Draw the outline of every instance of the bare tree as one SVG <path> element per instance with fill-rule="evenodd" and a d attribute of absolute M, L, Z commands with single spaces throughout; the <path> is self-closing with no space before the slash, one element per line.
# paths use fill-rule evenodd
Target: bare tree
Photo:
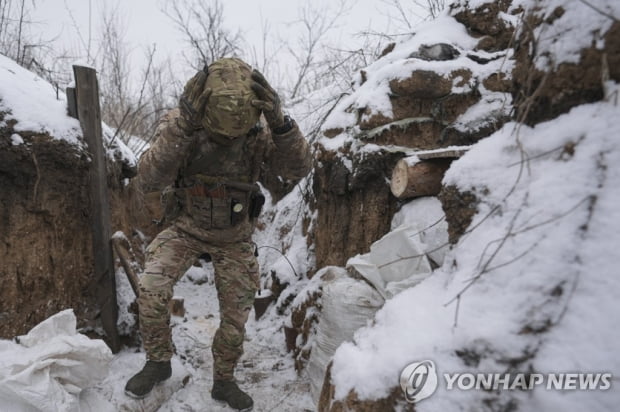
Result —
<path fill-rule="evenodd" d="M 98 38 L 93 39 L 91 32 L 90 3 L 87 35 L 83 35 L 81 27 L 73 16 L 71 9 L 64 4 L 78 39 L 77 50 L 71 53 L 55 44 L 56 37 L 46 40 L 35 37 L 36 29 L 30 17 L 36 0 L 0 0 L 0 52 L 50 82 L 54 87 L 59 99 L 61 90 L 73 80 L 71 65 L 74 61 L 80 59 L 97 68 L 100 88 L 102 119 L 115 130 L 115 137 L 123 140 L 137 150 L 143 149 L 153 133 L 159 117 L 176 103 L 181 85 L 172 70 L 169 59 L 157 62 L 155 58 L 156 51 L 155 46 L 145 49 L 144 67 L 139 75 L 131 70 L 130 59 L 131 55 L 130 44 L 125 38 L 126 25 L 121 16 L 119 5 L 102 9 L 100 29 Z M 137 134 L 141 139 L 134 139 Z"/>
<path fill-rule="evenodd" d="M 426 0 L 426 6 L 430 16 L 433 19 L 439 16 L 440 12 L 445 8 L 446 4 L 446 0 Z M 425 3 L 421 1 L 416 2 L 421 5 L 423 5 L 419 3 Z"/>
<path fill-rule="evenodd" d="M 44 39 L 34 34 L 34 24 L 31 18 L 31 11 L 36 5 L 35 0 L 0 0 L 0 53 L 10 58 L 25 68 L 37 74 L 50 82 L 58 93 L 61 86 L 67 84 L 70 80 L 70 73 L 64 68 L 67 60 L 73 58 L 65 50 L 54 45 L 55 38 Z"/>
<path fill-rule="evenodd" d="M 446 5 L 446 0 L 382 0 L 387 6 L 387 16 L 396 23 L 395 25 L 397 30 L 406 30 L 411 32 L 417 23 L 422 21 L 436 18 Z"/>
<path fill-rule="evenodd" d="M 198 70 L 220 58 L 235 56 L 239 53 L 242 37 L 240 31 L 232 32 L 224 27 L 224 10 L 222 4 L 219 0 L 211 2 L 191 0 L 174 1 L 170 9 L 163 12 L 169 17 L 184 36 L 190 47 L 190 55 L 184 55 L 187 62 L 192 68 Z"/>
<path fill-rule="evenodd" d="M 297 75 L 290 93 L 290 98 L 294 99 L 301 93 L 316 88 L 308 85 L 308 78 L 317 78 L 316 74 L 318 70 L 324 70 L 319 64 L 319 57 L 322 48 L 327 46 L 325 41 L 330 31 L 337 27 L 337 23 L 347 11 L 350 6 L 347 0 L 340 0 L 336 5 L 335 10 L 325 10 L 316 5 L 309 3 L 305 4 L 300 10 L 300 17 L 297 23 L 302 27 L 294 45 L 288 48 L 289 52 L 293 57 L 297 66 Z"/>
<path fill-rule="evenodd" d="M 277 85 L 284 82 L 282 69 L 280 63 L 279 55 L 285 51 L 285 42 L 278 38 L 277 33 L 273 33 L 269 20 L 263 18 L 262 12 L 260 17 L 261 27 L 261 40 L 259 49 L 254 44 L 248 48 L 250 51 L 250 61 L 253 67 L 262 72 L 270 81 Z"/>
<path fill-rule="evenodd" d="M 0 0 L 0 52 L 10 58 L 14 60 L 21 65 L 24 61 L 29 48 L 27 39 L 28 35 L 27 32 L 31 23 L 28 8 L 25 0 L 14 1 L 10 0 Z"/>
<path fill-rule="evenodd" d="M 142 153 L 153 138 L 159 118 L 166 112 L 176 106 L 183 85 L 172 70 L 169 58 L 158 63 L 154 61 L 155 45 L 147 51 L 146 59 L 149 63 L 142 72 L 142 86 L 136 104 L 137 110 L 133 115 L 134 119 L 131 135 L 140 137 L 140 139 L 131 138 L 125 142 L 136 153 Z"/>
<path fill-rule="evenodd" d="M 100 88 L 102 120 L 119 131 L 126 125 L 127 116 L 132 109 L 129 97 L 130 93 L 129 82 L 129 52 L 122 21 L 117 6 L 110 9 L 104 9 L 101 18 L 102 25 L 101 30 L 100 57 L 97 65 Z"/>
<path fill-rule="evenodd" d="M 94 57 L 92 53 L 93 46 L 92 29 L 92 0 L 88 0 L 88 14 L 89 12 L 87 29 L 88 31 L 86 38 L 84 36 L 80 27 L 75 18 L 71 7 L 68 5 L 67 0 L 64 0 L 65 11 L 71 20 L 74 30 L 76 35 L 79 40 L 82 51 L 75 54 L 86 55 L 83 57 L 89 65 L 94 65 Z"/>

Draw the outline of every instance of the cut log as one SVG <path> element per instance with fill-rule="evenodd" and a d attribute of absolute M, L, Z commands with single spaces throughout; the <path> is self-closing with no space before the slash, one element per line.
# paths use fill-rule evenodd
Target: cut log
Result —
<path fill-rule="evenodd" d="M 423 196 L 435 196 L 441 191 L 441 182 L 446 171 L 449 167 L 452 159 L 437 159 L 422 161 L 412 164 L 406 159 L 401 159 L 396 165 L 392 174 L 392 178 L 390 186 L 392 194 L 399 199 L 404 199 Z"/>

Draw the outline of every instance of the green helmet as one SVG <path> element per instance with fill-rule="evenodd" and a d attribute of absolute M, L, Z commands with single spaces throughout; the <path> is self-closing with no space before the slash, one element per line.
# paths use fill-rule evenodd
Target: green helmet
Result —
<path fill-rule="evenodd" d="M 252 105 L 252 100 L 258 99 L 251 88 L 252 81 L 251 77 L 252 71 L 251 67 L 240 59 L 234 58 L 223 58 L 211 64 L 208 68 L 208 75 L 204 89 L 210 88 L 212 90 L 202 122 L 203 127 L 210 132 L 219 134 L 233 139 L 247 134 L 250 129 L 255 126 L 259 119 L 260 111 Z"/>

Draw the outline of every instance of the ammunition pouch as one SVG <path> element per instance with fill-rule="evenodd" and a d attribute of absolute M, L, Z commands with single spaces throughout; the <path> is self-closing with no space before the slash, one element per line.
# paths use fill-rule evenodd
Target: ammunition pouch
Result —
<path fill-rule="evenodd" d="M 249 216 L 253 219 L 258 218 L 262 210 L 263 206 L 265 202 L 265 196 L 260 192 L 252 192 L 250 197 Z"/>
<path fill-rule="evenodd" d="M 214 184 L 200 182 L 182 189 L 185 193 L 185 207 L 188 213 L 201 229 L 224 229 L 233 227 L 246 220 L 256 218 L 260 212 L 265 200 L 258 186 L 244 183 L 227 181 L 221 181 Z"/>

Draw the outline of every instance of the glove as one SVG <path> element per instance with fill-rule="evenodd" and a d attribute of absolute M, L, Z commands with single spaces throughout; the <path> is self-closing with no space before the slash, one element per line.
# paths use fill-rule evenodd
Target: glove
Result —
<path fill-rule="evenodd" d="M 208 74 L 207 67 L 192 77 L 186 84 L 183 93 L 180 98 L 179 105 L 181 115 L 177 120 L 177 124 L 182 131 L 187 135 L 191 135 L 193 131 L 201 128 L 201 121 L 204 114 L 209 97 L 212 91 L 211 89 L 204 89 Z"/>
<path fill-rule="evenodd" d="M 282 111 L 280 99 L 277 93 L 270 85 L 264 77 L 258 70 L 254 69 L 251 76 L 253 81 L 251 87 L 258 98 L 257 100 L 252 100 L 251 104 L 255 107 L 262 111 L 269 125 L 272 130 L 280 129 L 285 123 L 284 115 Z"/>

